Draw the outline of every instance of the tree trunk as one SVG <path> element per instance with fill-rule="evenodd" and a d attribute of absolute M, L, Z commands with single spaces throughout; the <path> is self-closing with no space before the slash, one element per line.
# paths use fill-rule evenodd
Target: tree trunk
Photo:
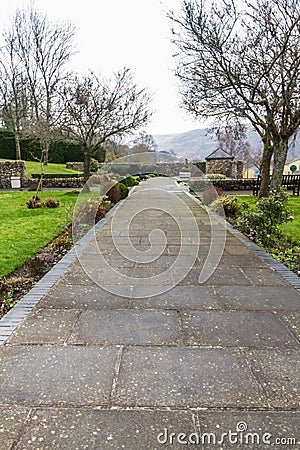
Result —
<path fill-rule="evenodd" d="M 88 180 L 90 176 L 90 169 L 91 157 L 91 153 L 89 149 L 85 147 L 83 147 L 84 159 L 84 182 L 86 183 Z"/>
<path fill-rule="evenodd" d="M 44 142 L 42 148 L 42 156 L 43 166 L 48 166 L 49 156 L 49 142 Z"/>
<path fill-rule="evenodd" d="M 287 155 L 288 149 L 288 139 L 281 139 L 278 141 L 274 142 L 274 165 L 271 184 L 271 189 L 278 190 L 281 188 L 283 171 L 284 171 L 284 166 L 286 162 Z"/>
<path fill-rule="evenodd" d="M 269 188 L 270 170 L 271 160 L 273 153 L 273 149 L 271 145 L 270 146 L 270 141 L 268 137 L 267 136 L 263 139 L 264 143 L 264 147 L 261 164 L 260 168 L 261 182 L 259 193 L 259 198 L 263 197 L 267 197 L 269 193 Z"/>
<path fill-rule="evenodd" d="M 16 155 L 16 160 L 21 160 L 21 154 L 20 141 L 20 137 L 18 132 L 16 132 L 15 135 L 15 139 Z"/>

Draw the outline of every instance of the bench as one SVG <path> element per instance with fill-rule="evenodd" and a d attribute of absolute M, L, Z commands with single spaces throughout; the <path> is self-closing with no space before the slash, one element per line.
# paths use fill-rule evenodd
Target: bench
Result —
<path fill-rule="evenodd" d="M 293 195 L 298 195 L 299 197 L 300 181 L 300 175 L 294 175 L 288 174 L 290 175 L 283 175 L 282 177 L 282 181 L 281 185 L 287 188 L 287 190 L 291 190 L 293 191 Z M 261 181 L 261 177 L 259 174 L 258 176 L 254 183 L 253 188 L 253 196 L 257 196 L 259 192 Z M 271 175 L 269 181 L 269 185 L 270 187 L 271 179 Z"/>

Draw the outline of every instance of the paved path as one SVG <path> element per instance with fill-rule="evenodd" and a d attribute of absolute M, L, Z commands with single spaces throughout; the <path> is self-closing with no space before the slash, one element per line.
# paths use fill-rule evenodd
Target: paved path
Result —
<path fill-rule="evenodd" d="M 111 236 L 111 220 L 102 228 L 96 238 L 108 264 L 101 259 L 94 241 L 81 253 L 81 261 L 98 284 L 90 279 L 76 260 L 0 349 L 0 449 L 98 449 L 110 449 L 253 448 L 300 449 L 300 444 L 278 442 L 274 439 L 299 438 L 299 324 L 300 298 L 298 292 L 267 266 L 234 236 L 227 233 L 225 248 L 217 269 L 209 279 L 199 286 L 199 274 L 210 249 L 211 237 L 209 218 L 204 210 L 169 179 L 156 179 L 142 184 L 120 207 L 115 244 Z M 135 256 L 126 239 L 126 226 L 139 204 L 151 208 L 134 216 L 131 225 L 130 237 L 135 248 L 142 252 L 148 251 L 148 263 L 136 263 L 122 257 L 119 252 Z M 157 227 L 165 231 L 168 241 L 162 256 L 151 262 L 163 241 L 162 234 L 153 234 L 151 249 L 148 234 Z M 164 211 L 176 206 L 175 216 L 184 214 L 187 205 L 193 213 L 184 215 L 180 231 L 174 219 Z M 223 228 L 214 222 L 216 247 L 222 250 Z M 190 267 L 198 231 L 201 245 L 192 269 L 180 280 Z M 175 269 L 162 279 L 158 275 L 175 264 Z M 202 437 L 206 444 L 202 447 L 194 444 Z M 110 267 L 123 274 L 118 280 Z M 117 296 L 113 289 L 119 289 L 125 296 Z M 182 242 L 180 261 L 175 262 Z M 170 283 L 178 284 L 166 293 Z M 154 210 L 154 203 L 162 210 Z"/>

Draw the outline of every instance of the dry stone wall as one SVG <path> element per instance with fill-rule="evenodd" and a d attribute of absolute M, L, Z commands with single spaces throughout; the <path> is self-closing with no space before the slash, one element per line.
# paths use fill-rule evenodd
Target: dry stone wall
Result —
<path fill-rule="evenodd" d="M 27 186 L 26 185 L 26 170 L 24 161 L 0 161 L 0 188 L 5 189 L 7 189 L 11 188 L 11 177 L 15 177 L 16 176 L 20 177 L 21 181 L 21 187 Z"/>

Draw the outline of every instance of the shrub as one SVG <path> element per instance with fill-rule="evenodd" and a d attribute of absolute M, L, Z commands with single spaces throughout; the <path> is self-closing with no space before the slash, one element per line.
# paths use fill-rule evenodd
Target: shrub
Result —
<path fill-rule="evenodd" d="M 102 199 L 90 198 L 84 201 L 79 205 L 76 206 L 73 226 L 77 228 L 77 232 L 79 227 L 88 225 L 93 226 L 100 220 L 104 217 L 107 212 L 111 207 L 111 203 L 105 195 Z"/>
<path fill-rule="evenodd" d="M 240 215 L 242 214 L 242 208 L 238 201 L 237 197 L 231 196 L 222 195 L 210 205 L 211 209 L 216 212 L 222 213 L 222 208 L 224 212 L 226 217 L 231 219 L 235 219 Z"/>
<path fill-rule="evenodd" d="M 221 174 L 207 174 L 206 177 L 210 180 L 225 180 L 227 177 L 225 175 Z"/>
<path fill-rule="evenodd" d="M 283 234 L 280 228 L 280 225 L 294 219 L 291 211 L 287 208 L 288 196 L 287 192 L 282 189 L 278 191 L 271 191 L 268 197 L 259 199 L 256 205 L 256 209 L 244 212 L 237 224 L 238 228 L 247 236 L 255 242 L 265 247 L 270 248 L 278 244 L 278 240 L 282 238 Z"/>
<path fill-rule="evenodd" d="M 189 167 L 183 166 L 180 170 L 180 172 L 190 172 L 190 171 Z"/>
<path fill-rule="evenodd" d="M 116 203 L 127 196 L 129 191 L 127 186 L 120 182 L 117 183 L 113 181 L 109 181 L 107 182 L 102 184 L 101 188 L 102 194 L 107 196 L 110 202 L 115 204 Z"/>
<path fill-rule="evenodd" d="M 137 177 L 135 177 L 128 175 L 128 176 L 120 181 L 123 184 L 128 187 L 132 187 L 139 184 L 139 180 L 138 182 Z"/>
<path fill-rule="evenodd" d="M 120 188 L 120 191 L 121 199 L 123 199 L 127 197 L 128 195 L 129 190 L 128 187 L 121 182 L 119 183 L 118 184 Z"/>
<path fill-rule="evenodd" d="M 91 157 L 90 166 L 90 171 L 91 173 L 95 173 L 97 172 L 99 167 L 98 166 L 98 161 L 96 159 L 92 158 Z"/>
<path fill-rule="evenodd" d="M 55 208 L 59 207 L 59 201 L 54 199 L 55 198 L 47 198 L 47 199 L 44 204 L 47 208 Z"/>
<path fill-rule="evenodd" d="M 34 195 L 26 201 L 26 204 L 29 209 L 34 209 L 43 207 L 43 203 L 40 198 L 36 195 Z"/>

